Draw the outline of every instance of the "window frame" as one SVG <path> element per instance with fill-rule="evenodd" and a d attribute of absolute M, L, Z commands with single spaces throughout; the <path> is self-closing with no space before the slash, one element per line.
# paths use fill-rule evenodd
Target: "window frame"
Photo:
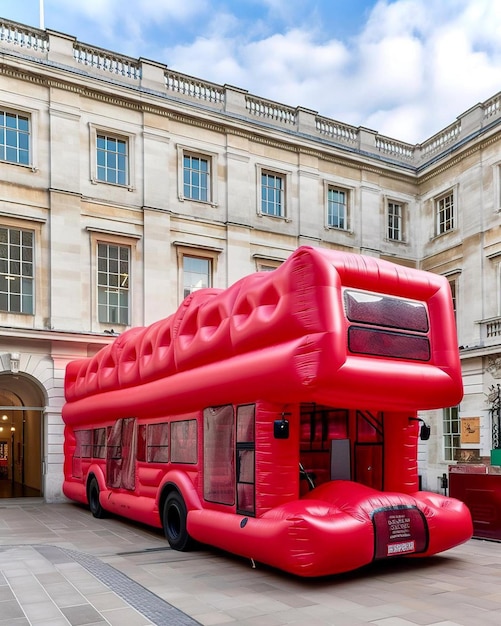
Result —
<path fill-rule="evenodd" d="M 187 418 L 185 419 L 178 419 L 170 421 L 170 463 L 182 465 L 197 465 L 199 462 L 199 426 L 197 418 Z M 181 427 L 186 431 L 187 437 L 183 440 L 178 436 L 178 431 Z M 193 440 L 189 440 L 189 435 L 194 435 Z M 180 458 L 182 454 L 187 454 L 182 458 Z M 189 445 L 191 442 L 192 446 Z"/>
<path fill-rule="evenodd" d="M 210 257 L 191 254 L 183 254 L 182 258 L 181 275 L 181 293 L 183 299 L 187 297 L 199 289 L 191 289 L 186 293 L 185 277 L 187 272 L 185 266 L 185 259 L 196 259 L 201 261 L 205 261 L 208 263 L 207 282 L 208 283 L 206 286 L 200 287 L 200 289 L 207 288 L 211 288 L 213 284 L 213 269 L 212 260 Z"/>
<path fill-rule="evenodd" d="M 9 146 L 6 140 L 2 145 L 6 156 L 5 158 L 0 157 L 0 162 L 13 165 L 32 168 L 33 154 L 33 112 L 21 109 L 16 109 L 11 106 L 4 106 L 0 102 L 0 112 L 6 116 L 10 115 L 18 118 L 26 118 L 28 127 L 26 135 L 27 135 L 27 161 L 26 163 L 19 160 L 19 158 L 12 160 L 7 158 L 7 150 Z M 19 138 L 21 134 L 20 128 L 10 129 L 16 133 L 17 145 L 14 149 L 11 145 L 10 148 L 15 150 L 18 158 L 21 152 L 21 148 L 19 148 Z M 1 128 L 5 129 L 5 133 L 7 133 L 7 125 Z"/>
<path fill-rule="evenodd" d="M 384 238 L 391 243 L 407 243 L 407 203 L 394 197 L 387 197 L 385 200 L 385 233 Z M 400 223 L 398 229 L 398 236 L 393 238 L 390 234 L 392 228 L 395 232 L 395 227 L 390 224 L 391 217 L 390 210 L 391 205 L 400 206 L 400 215 L 397 217 Z"/>
<path fill-rule="evenodd" d="M 96 279 L 97 289 L 97 319 L 100 324 L 126 326 L 130 326 L 130 295 L 131 261 L 132 251 L 130 245 L 123 245 L 112 242 L 101 241 L 97 241 L 97 275 Z M 108 301 L 105 305 L 100 302 L 100 295 L 103 288 L 105 292 L 112 293 L 118 293 L 118 302 L 115 307 Z M 109 270 L 109 264 L 115 260 L 109 255 L 111 247 L 118 249 L 118 255 L 116 260 L 118 264 L 118 274 Z M 106 258 L 108 268 L 105 271 L 99 268 L 101 258 Z M 123 272 L 121 272 L 123 262 L 126 262 L 128 271 L 123 281 L 121 279 Z M 108 319 L 113 308 L 117 309 L 117 320 Z M 107 246 L 107 253 L 106 257 L 100 256 L 100 246 Z M 99 278 L 100 274 L 105 274 L 108 280 L 106 284 L 101 284 Z M 118 275 L 118 285 L 112 285 L 109 278 Z M 127 303 L 125 308 L 122 304 L 122 295 L 127 294 Z M 106 319 L 101 319 L 101 311 L 104 305 L 106 314 Z M 126 322 L 122 321 L 122 317 L 121 313 L 124 308 L 126 311 Z M 127 260 L 122 259 L 121 250 L 127 251 Z M 127 287 L 123 284 L 127 280 Z"/>
<path fill-rule="evenodd" d="M 91 258 L 90 269 L 91 275 L 90 275 L 92 322 L 92 327 L 99 332 L 109 328 L 118 326 L 122 329 L 134 325 L 134 284 L 135 268 L 137 260 L 137 248 L 141 236 L 119 234 L 109 231 L 87 227 L 90 237 L 90 250 Z M 129 305 L 128 324 L 124 325 L 117 322 L 99 322 L 98 275 L 98 243 L 128 247 L 130 251 L 129 262 Z"/>
<path fill-rule="evenodd" d="M 29 164 L 27 165 L 4 160 L 0 160 L 0 164 L 13 165 L 17 167 L 28 168 L 33 172 L 37 172 L 39 169 L 38 141 L 39 125 L 39 110 L 25 106 L 23 102 L 19 107 L 12 100 L 8 102 L 0 100 L 0 107 L 3 111 L 25 115 L 29 117 L 30 127 Z"/>
<path fill-rule="evenodd" d="M 501 212 L 501 162 L 493 164 L 493 189 L 494 193 L 493 204 L 495 212 Z"/>
<path fill-rule="evenodd" d="M 457 270 L 450 273 L 444 274 L 444 275 L 448 282 L 451 290 L 451 295 L 453 306 L 454 313 L 454 317 L 457 324 L 459 310 L 460 310 L 458 305 L 460 296 L 459 281 L 461 270 Z"/>
<path fill-rule="evenodd" d="M 457 194 L 455 188 L 451 188 L 446 191 L 434 197 L 433 201 L 434 205 L 435 231 L 436 236 L 445 235 L 457 229 Z M 450 214 L 447 218 L 447 207 L 441 208 L 440 204 L 449 198 L 452 199 L 451 207 L 449 207 Z"/>
<path fill-rule="evenodd" d="M 326 209 L 325 216 L 326 229 L 347 232 L 351 232 L 351 203 L 352 189 L 343 186 L 331 183 L 327 183 L 325 187 L 325 205 Z M 331 202 L 329 196 L 331 192 L 341 193 L 345 194 L 344 217 L 345 226 L 336 225 L 330 222 L 330 210 L 329 210 Z M 332 204 L 340 204 L 332 202 Z"/>
<path fill-rule="evenodd" d="M 459 413 L 459 406 L 454 406 L 452 407 L 447 407 L 442 409 L 442 441 L 443 457 L 445 462 L 456 461 L 455 454 L 456 450 L 461 450 L 461 443 L 460 439 L 461 427 Z M 450 445 L 446 445 L 446 437 L 451 437 Z M 455 432 L 453 428 L 455 422 L 458 430 Z M 456 413 L 455 417 L 451 416 L 454 410 Z M 451 452 L 448 454 L 448 449 Z"/>
<path fill-rule="evenodd" d="M 191 246 L 185 243 L 173 242 L 176 247 L 178 280 L 178 300 L 180 304 L 187 296 L 184 295 L 184 258 L 189 257 L 202 259 L 210 261 L 210 284 L 208 288 L 214 287 L 217 274 L 217 262 L 222 249 L 196 246 Z"/>
<path fill-rule="evenodd" d="M 11 221 L 1 222 L 0 224 L 0 228 L 5 229 L 9 232 L 16 231 L 20 233 L 20 259 L 12 259 L 11 248 L 14 244 L 10 243 L 6 244 L 8 253 L 7 261 L 9 266 L 18 261 L 20 266 L 19 273 L 5 272 L 6 280 L 18 279 L 19 283 L 19 294 L 14 294 L 9 290 L 5 290 L 10 303 L 12 295 L 19 295 L 19 310 L 13 310 L 12 308 L 0 309 L 0 314 L 18 315 L 27 316 L 34 316 L 36 308 L 37 280 L 37 243 L 38 230 L 33 226 L 27 229 L 25 225 L 13 225 Z M 23 277 L 22 240 L 23 233 L 30 233 L 32 238 L 31 245 L 31 265 L 32 273 L 31 277 L 24 276 Z M 23 297 L 22 287 L 23 281 L 31 278 L 31 295 L 31 310 L 23 310 L 23 301 L 26 296 Z"/>
<path fill-rule="evenodd" d="M 257 191 L 256 195 L 257 205 L 257 215 L 260 217 L 270 218 L 274 220 L 282 220 L 286 222 L 291 222 L 290 212 L 291 210 L 291 172 L 278 168 L 273 165 L 268 165 L 256 164 L 256 181 Z M 281 193 L 282 210 L 280 215 L 269 213 L 263 211 L 263 199 L 262 195 L 263 189 L 263 175 L 270 175 L 282 179 L 283 183 L 283 187 Z"/>
<path fill-rule="evenodd" d="M 177 144 L 177 171 L 178 193 L 178 198 L 180 202 L 193 202 L 198 204 L 202 204 L 214 207 L 218 207 L 218 192 L 217 183 L 218 157 L 217 153 L 205 150 L 198 147 L 190 147 L 186 145 Z M 206 200 L 185 196 L 184 191 L 184 171 L 185 173 L 184 161 L 185 157 L 198 158 L 208 161 L 208 196 Z"/>
<path fill-rule="evenodd" d="M 269 272 L 273 271 L 279 267 L 284 261 L 274 261 L 263 259 L 256 259 L 256 272 Z"/>
<path fill-rule="evenodd" d="M 102 184 L 131 191 L 135 191 L 135 135 L 122 130 L 89 123 L 90 145 L 90 179 L 92 184 Z M 127 179 L 125 183 L 121 183 L 105 180 L 98 178 L 98 172 L 97 155 L 98 151 L 97 140 L 100 135 L 125 142 L 127 146 L 127 156 L 126 160 L 127 168 Z"/>

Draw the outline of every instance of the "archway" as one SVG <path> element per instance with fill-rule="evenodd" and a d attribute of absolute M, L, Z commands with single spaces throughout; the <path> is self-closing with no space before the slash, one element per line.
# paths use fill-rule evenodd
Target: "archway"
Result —
<path fill-rule="evenodd" d="M 31 378 L 18 374 L 9 374 L 0 374 L 0 498 L 35 497 L 42 496 L 43 421 L 44 399 L 41 390 Z"/>

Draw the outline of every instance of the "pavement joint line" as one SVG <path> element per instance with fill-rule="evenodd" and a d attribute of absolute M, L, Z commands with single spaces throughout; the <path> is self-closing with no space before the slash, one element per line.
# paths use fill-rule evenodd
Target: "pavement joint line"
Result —
<path fill-rule="evenodd" d="M 104 563 L 94 556 L 68 549 L 48 544 L 38 545 L 23 545 L 0 546 L 0 552 L 16 549 L 32 548 L 51 563 L 56 564 L 66 562 L 70 559 L 82 566 L 97 579 L 104 584 L 113 592 L 157 626 L 201 626 L 199 622 L 175 607 L 123 573 L 108 564 Z"/>

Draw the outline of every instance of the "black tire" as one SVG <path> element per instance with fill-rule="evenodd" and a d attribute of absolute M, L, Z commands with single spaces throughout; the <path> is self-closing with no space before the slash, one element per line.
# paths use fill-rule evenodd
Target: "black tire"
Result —
<path fill-rule="evenodd" d="M 97 480 L 94 476 L 90 481 L 88 488 L 88 497 L 89 507 L 92 514 L 95 518 L 101 519 L 106 517 L 106 512 L 101 505 L 99 499 L 99 488 Z"/>
<path fill-rule="evenodd" d="M 167 497 L 163 510 L 163 526 L 165 535 L 172 549 L 180 551 L 186 551 L 192 548 L 194 544 L 193 540 L 187 532 L 187 511 L 186 506 L 182 497 L 178 492 L 171 492 Z"/>

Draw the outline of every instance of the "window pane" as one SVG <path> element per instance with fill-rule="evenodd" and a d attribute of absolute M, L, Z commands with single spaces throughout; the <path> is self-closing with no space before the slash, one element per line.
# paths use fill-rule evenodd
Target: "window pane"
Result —
<path fill-rule="evenodd" d="M 237 408 L 237 442 L 254 442 L 255 405 L 244 405 Z"/>
<path fill-rule="evenodd" d="M 29 164 L 29 146 L 30 142 L 29 125 L 29 118 L 15 113 L 2 111 L 0 117 L 0 158 L 13 163 L 22 164 Z"/>
<path fill-rule="evenodd" d="M 285 215 L 284 208 L 284 197 L 283 193 L 284 187 L 284 178 L 280 175 L 263 172 L 261 176 L 261 212 L 264 214 L 278 217 L 282 217 Z"/>
<path fill-rule="evenodd" d="M 33 232 L 10 228 L 0 228 L 0 281 L 0 290 L 2 294 L 0 310 L 31 314 L 33 313 L 34 273 L 32 260 L 34 255 L 33 244 Z M 23 258 L 24 262 L 19 261 Z"/>
<path fill-rule="evenodd" d="M 147 462 L 166 463 L 169 461 L 168 439 L 169 431 L 169 423 L 162 423 L 160 424 L 152 424 L 148 425 L 147 434 Z"/>
<path fill-rule="evenodd" d="M 209 287 L 211 286 L 211 260 L 197 257 L 183 256 L 183 289 L 184 297 L 199 289 Z"/>
<path fill-rule="evenodd" d="M 209 159 L 185 154 L 183 158 L 183 193 L 185 198 L 202 201 L 208 201 L 210 196 L 209 194 L 210 176 L 210 163 Z"/>
<path fill-rule="evenodd" d="M 443 431 L 444 453 L 444 460 L 449 461 L 455 460 L 456 455 L 456 451 L 460 449 L 460 424 L 458 407 L 443 408 Z"/>
<path fill-rule="evenodd" d="M 98 258 L 97 262 L 98 270 L 97 274 L 98 298 L 98 318 L 101 323 L 115 323 L 125 325 L 129 325 L 129 300 L 130 248 L 126 246 L 121 246 L 110 244 L 99 243 L 97 247 Z"/>
<path fill-rule="evenodd" d="M 128 184 L 128 144 L 126 140 L 110 137 L 103 135 L 96 136 L 96 153 L 97 179 L 105 182 L 124 185 Z"/>
<path fill-rule="evenodd" d="M 437 224 L 437 233 L 442 234 L 451 230 L 454 228 L 454 202 L 453 193 L 438 199 L 436 202 Z"/>
<path fill-rule="evenodd" d="M 331 188 L 328 191 L 328 208 L 327 206 L 328 214 L 327 218 L 328 226 L 330 227 L 342 229 L 347 229 L 347 192 L 339 189 Z"/>
<path fill-rule="evenodd" d="M 399 203 L 389 202 L 388 205 L 388 237 L 389 239 L 398 241 L 402 239 L 402 207 Z"/>
<path fill-rule="evenodd" d="M 197 425 L 196 420 L 185 420 L 171 423 L 171 461 L 174 463 L 180 463 L 193 464 L 197 462 L 198 455 L 197 444 Z"/>

